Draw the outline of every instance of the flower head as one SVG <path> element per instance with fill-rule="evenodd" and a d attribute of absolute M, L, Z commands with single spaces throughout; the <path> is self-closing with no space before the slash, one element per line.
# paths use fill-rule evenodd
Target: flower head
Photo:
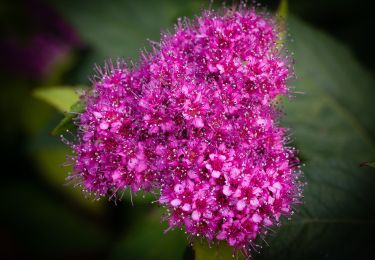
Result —
<path fill-rule="evenodd" d="M 75 173 L 82 179 L 86 190 L 103 196 L 131 186 L 132 191 L 156 189 L 160 190 L 159 203 L 168 208 L 168 219 L 170 227 L 184 227 L 189 234 L 202 236 L 210 240 L 224 240 L 234 248 L 243 248 L 260 234 L 265 232 L 266 227 L 278 223 L 281 215 L 291 215 L 291 206 L 300 197 L 300 185 L 297 179 L 298 161 L 295 150 L 285 145 L 285 129 L 279 126 L 277 121 L 279 114 L 273 102 L 278 96 L 288 94 L 287 78 L 293 73 L 286 59 L 276 47 L 277 35 L 274 22 L 249 9 L 239 10 L 226 10 L 221 14 L 214 12 L 206 12 L 193 23 L 179 22 L 174 35 L 164 35 L 158 50 L 141 62 L 140 66 L 132 70 L 128 69 L 121 63 L 102 72 L 94 85 L 94 89 L 86 95 L 87 109 L 80 117 L 80 141 L 73 146 L 76 154 Z"/>

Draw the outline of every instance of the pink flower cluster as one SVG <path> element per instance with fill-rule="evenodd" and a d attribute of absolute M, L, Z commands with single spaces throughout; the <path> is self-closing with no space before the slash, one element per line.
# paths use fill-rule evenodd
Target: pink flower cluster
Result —
<path fill-rule="evenodd" d="M 291 206 L 300 196 L 300 185 L 297 179 L 299 162 L 294 149 L 285 145 L 285 129 L 280 127 L 277 121 L 279 113 L 275 105 L 275 99 L 279 96 L 288 94 L 287 80 L 292 73 L 286 59 L 277 48 L 277 33 L 274 22 L 257 14 L 253 9 L 240 10 L 226 10 L 221 14 L 214 12 L 207 12 L 193 22 L 179 22 L 173 35 L 164 35 L 159 47 L 135 68 L 130 70 L 120 60 L 116 66 L 109 65 L 99 73 L 92 90 L 85 95 L 86 110 L 79 118 L 79 141 L 74 145 L 75 157 L 75 176 L 81 179 L 86 190 L 100 196 L 112 195 L 128 187 L 135 192 L 141 189 L 148 191 L 155 189 L 160 191 L 159 203 L 168 209 L 168 219 L 170 227 L 185 227 L 188 234 L 205 237 L 209 240 L 225 240 L 231 247 L 244 248 L 269 226 L 278 223 L 281 215 L 291 215 Z"/>

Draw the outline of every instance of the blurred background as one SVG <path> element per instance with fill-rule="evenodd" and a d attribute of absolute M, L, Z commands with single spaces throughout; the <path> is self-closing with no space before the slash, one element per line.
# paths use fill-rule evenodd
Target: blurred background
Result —
<path fill-rule="evenodd" d="M 173 231 L 163 234 L 167 224 L 161 222 L 162 209 L 149 203 L 154 199 L 140 194 L 133 198 L 134 206 L 128 195 L 116 205 L 112 202 L 85 197 L 79 189 L 65 183 L 69 166 L 62 166 L 70 151 L 59 139 L 48 134 L 64 116 L 57 110 L 32 95 L 34 89 L 61 86 L 88 86 L 94 63 L 103 64 L 103 60 L 110 57 L 128 57 L 136 61 L 141 48 L 148 48 L 147 39 L 158 40 L 161 30 L 171 29 L 179 16 L 192 17 L 208 6 L 207 0 L 162 0 L 158 1 L 94 0 L 1 0 L 0 6 L 0 96 L 1 126 L 0 130 L 2 178 L 0 182 L 0 259 L 194 259 L 194 250 L 189 247 L 185 234 L 181 231 Z M 290 0 L 287 24 L 290 34 L 288 48 L 295 58 L 297 79 L 291 84 L 304 95 L 297 95 L 296 99 L 284 103 L 286 114 L 283 124 L 293 129 L 291 133 L 303 161 L 306 181 L 305 204 L 297 209 L 293 220 L 267 237 L 254 252 L 254 259 L 354 259 L 373 255 L 375 223 L 375 169 L 359 166 L 362 162 L 375 161 L 375 87 L 373 79 L 375 68 L 374 28 L 375 22 L 372 1 L 340 0 L 316 1 Z M 279 4 L 278 0 L 257 1 L 273 13 Z M 214 1 L 214 6 L 220 6 L 223 1 Z"/>

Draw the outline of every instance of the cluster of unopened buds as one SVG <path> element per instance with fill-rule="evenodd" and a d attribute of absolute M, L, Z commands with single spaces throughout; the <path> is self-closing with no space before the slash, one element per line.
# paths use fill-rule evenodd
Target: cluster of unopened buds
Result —
<path fill-rule="evenodd" d="M 71 178 L 77 178 L 84 189 L 98 197 L 115 196 L 128 187 L 132 192 L 157 190 L 160 194 L 157 202 L 167 207 L 167 217 L 170 228 L 184 228 L 189 235 L 203 237 L 210 241 L 223 240 L 236 249 L 246 249 L 260 235 L 264 234 L 270 226 L 278 224 L 282 215 L 291 216 L 292 206 L 301 198 L 301 187 L 298 177 L 300 171 L 295 149 L 286 145 L 286 129 L 279 126 L 278 119 L 281 113 L 276 104 L 277 97 L 290 95 L 286 81 L 292 76 L 292 68 L 289 60 L 278 47 L 278 35 L 276 22 L 250 8 L 223 9 L 221 12 L 207 11 L 193 21 L 180 20 L 172 35 L 163 35 L 160 43 L 151 54 L 145 55 L 138 66 L 130 68 L 121 60 L 106 65 L 104 69 L 99 69 L 92 88 L 82 98 L 85 103 L 85 110 L 78 118 L 78 141 L 73 144 L 75 166 Z"/>

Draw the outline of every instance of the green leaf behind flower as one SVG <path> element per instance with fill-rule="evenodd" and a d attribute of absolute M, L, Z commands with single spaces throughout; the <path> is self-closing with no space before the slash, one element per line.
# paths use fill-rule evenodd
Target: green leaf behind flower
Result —
<path fill-rule="evenodd" d="M 33 93 L 34 97 L 38 98 L 46 102 L 65 114 L 64 118 L 60 121 L 58 125 L 50 133 L 55 136 L 63 133 L 68 130 L 73 130 L 75 127 L 73 120 L 78 114 L 84 111 L 84 103 L 79 98 L 78 91 L 72 88 L 68 87 L 53 87 L 49 88 L 44 88 L 36 89 Z"/>
<path fill-rule="evenodd" d="M 78 114 L 83 112 L 84 110 L 84 103 L 81 101 L 77 101 L 70 107 L 69 111 L 65 113 L 65 116 L 59 123 L 52 131 L 51 134 L 54 136 L 59 135 L 65 132 L 65 131 L 74 129 L 75 127 L 73 120 Z"/>
<path fill-rule="evenodd" d="M 300 151 L 300 155 L 306 164 L 303 168 L 306 183 L 302 206 L 296 206 L 296 212 L 291 221 L 284 221 L 282 227 L 269 235 L 264 249 L 255 258 L 262 259 L 357 259 L 370 255 L 373 249 L 372 238 L 375 231 L 375 216 L 374 195 L 375 175 L 369 170 L 358 166 L 365 160 L 370 160 L 375 152 L 375 126 L 374 122 L 375 114 L 373 108 L 374 82 L 345 47 L 325 34 L 314 29 L 297 19 L 291 18 L 288 24 L 293 40 L 289 46 L 294 55 L 297 79 L 292 83 L 297 93 L 292 100 L 285 103 L 286 115 L 283 120 L 285 126 L 292 128 L 294 143 Z"/>
<path fill-rule="evenodd" d="M 74 104 L 78 99 L 79 101 L 79 96 L 78 92 L 74 89 L 69 87 L 49 87 L 47 88 L 41 88 L 37 89 L 33 92 L 33 96 L 42 100 L 53 106 L 57 109 L 62 112 L 65 112 L 69 110 L 73 103 Z"/>

